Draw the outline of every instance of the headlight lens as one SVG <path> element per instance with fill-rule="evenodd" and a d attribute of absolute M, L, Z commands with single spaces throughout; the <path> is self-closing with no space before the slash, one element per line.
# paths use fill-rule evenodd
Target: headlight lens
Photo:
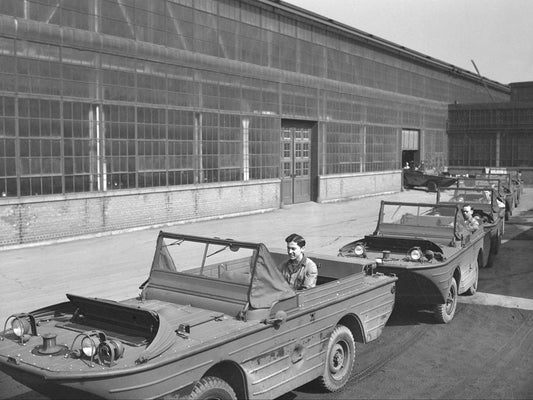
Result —
<path fill-rule="evenodd" d="M 23 318 L 15 318 L 12 322 L 11 324 L 13 332 L 17 337 L 22 338 L 24 335 L 29 333 L 31 329 L 30 323 L 27 319 Z"/>
<path fill-rule="evenodd" d="M 98 338 L 94 336 L 90 337 L 88 336 L 82 339 L 81 346 L 83 354 L 87 357 L 92 357 L 96 354 L 98 346 L 100 342 Z"/>
<path fill-rule="evenodd" d="M 354 248 L 354 254 L 357 256 L 363 256 L 365 253 L 365 248 L 363 244 L 361 243 L 357 243 Z"/>
<path fill-rule="evenodd" d="M 411 260 L 415 261 L 419 261 L 422 257 L 422 252 L 420 248 L 416 247 L 417 248 L 412 248 L 409 252 L 409 256 Z"/>

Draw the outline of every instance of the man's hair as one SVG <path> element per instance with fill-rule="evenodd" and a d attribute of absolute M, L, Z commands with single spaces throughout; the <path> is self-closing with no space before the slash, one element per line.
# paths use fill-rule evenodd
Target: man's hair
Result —
<path fill-rule="evenodd" d="M 285 240 L 287 244 L 291 242 L 293 242 L 297 244 L 300 248 L 304 247 L 306 244 L 306 242 L 304 238 L 298 234 L 294 233 L 286 237 Z"/>

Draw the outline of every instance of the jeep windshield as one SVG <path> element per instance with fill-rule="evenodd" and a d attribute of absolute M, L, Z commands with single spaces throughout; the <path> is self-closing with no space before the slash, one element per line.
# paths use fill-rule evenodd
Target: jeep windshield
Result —
<path fill-rule="evenodd" d="M 456 225 L 457 214 L 458 206 L 451 204 L 427 204 L 405 203 L 391 203 L 383 202 L 381 208 L 377 231 L 376 233 L 380 235 L 395 235 L 425 237 L 453 237 Z"/>
<path fill-rule="evenodd" d="M 480 189 L 470 188 L 472 189 L 462 188 L 439 188 L 439 192 L 437 198 L 437 203 L 454 203 L 462 205 L 469 203 L 476 204 L 492 204 L 492 199 L 493 191 L 488 189 L 485 190 L 481 188 Z"/>

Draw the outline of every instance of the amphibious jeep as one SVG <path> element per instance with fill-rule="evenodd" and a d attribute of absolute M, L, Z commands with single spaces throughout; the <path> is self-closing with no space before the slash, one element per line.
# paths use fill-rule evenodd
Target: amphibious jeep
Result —
<path fill-rule="evenodd" d="M 476 230 L 470 230 L 458 204 L 450 204 L 413 203 L 382 201 L 375 231 L 371 234 L 347 244 L 340 249 L 338 255 L 342 257 L 351 257 L 376 261 L 378 272 L 397 274 L 398 280 L 397 302 L 406 304 L 432 308 L 437 322 L 448 323 L 454 318 L 457 303 L 457 295 L 464 293 L 473 294 L 477 291 L 479 269 L 488 265 L 490 256 L 490 237 L 482 225 Z"/>
<path fill-rule="evenodd" d="M 148 279 L 141 285 L 139 297 L 118 302 L 67 294 L 68 301 L 32 311 L 12 314 L 6 321 L 0 337 L 0 369 L 29 387 L 52 398 L 85 398 L 134 399 L 177 398 L 272 399 L 315 379 L 325 391 L 340 390 L 350 378 L 355 364 L 356 347 L 379 337 L 394 307 L 396 277 L 375 272 L 375 263 L 368 260 L 344 260 L 333 256 L 308 254 L 318 266 L 319 275 L 316 287 L 296 292 L 286 282 L 277 266 L 289 256 L 281 252 L 270 252 L 265 244 L 160 232 Z"/>

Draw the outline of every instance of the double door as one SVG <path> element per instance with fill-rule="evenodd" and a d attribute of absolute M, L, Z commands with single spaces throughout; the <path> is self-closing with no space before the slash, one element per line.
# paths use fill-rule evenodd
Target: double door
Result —
<path fill-rule="evenodd" d="M 282 186 L 282 199 L 284 204 L 291 204 L 311 201 L 311 128 L 301 127 L 282 127 L 281 141 Z"/>

